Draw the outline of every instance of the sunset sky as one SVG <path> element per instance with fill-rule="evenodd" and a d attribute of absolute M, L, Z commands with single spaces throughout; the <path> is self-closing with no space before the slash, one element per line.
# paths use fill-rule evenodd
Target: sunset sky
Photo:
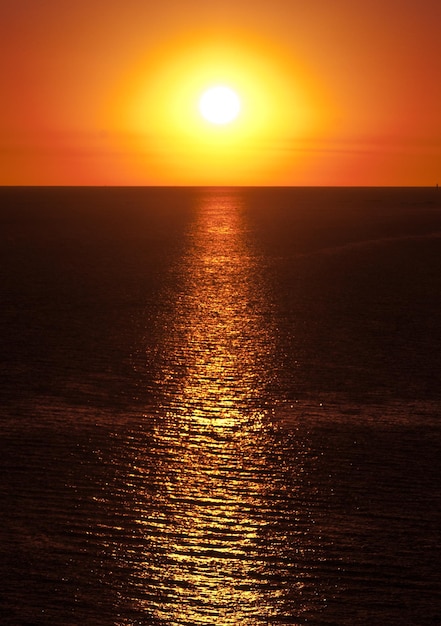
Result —
<path fill-rule="evenodd" d="M 218 3 L 204 0 L 162 0 L 156 3 L 139 0 L 13 0 L 0 2 L 0 185 L 434 185 L 441 182 L 441 2 L 437 0 L 370 0 L 364 3 L 351 0 L 224 0 Z M 220 84 L 229 86 L 241 97 L 241 113 L 233 122 L 219 126 L 201 118 L 197 100 L 207 88 Z"/>

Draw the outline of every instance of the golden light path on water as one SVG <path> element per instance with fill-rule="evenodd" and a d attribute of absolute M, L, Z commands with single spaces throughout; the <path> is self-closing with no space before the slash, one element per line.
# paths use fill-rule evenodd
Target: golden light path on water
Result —
<path fill-rule="evenodd" d="M 311 568 L 304 539 L 308 520 L 301 522 L 294 507 L 302 479 L 304 450 L 300 447 L 294 460 L 295 474 L 287 485 L 285 463 L 269 432 L 271 411 L 266 399 L 273 374 L 275 332 L 271 325 L 271 312 L 265 286 L 256 266 L 257 258 L 248 241 L 238 196 L 224 191 L 202 196 L 186 256 L 178 269 L 179 289 L 171 309 L 163 320 L 165 331 L 160 353 L 157 384 L 160 390 L 162 414 L 156 421 L 147 461 L 141 450 L 133 468 L 133 475 L 144 474 L 144 482 L 136 485 L 135 507 L 145 543 L 144 553 L 139 556 L 134 581 L 136 605 L 158 624 L 250 625 L 290 612 L 283 602 L 288 578 L 297 597 L 297 612 L 302 614 L 302 590 Z M 300 537 L 293 542 L 288 535 Z M 291 549 L 283 547 L 291 541 Z"/>

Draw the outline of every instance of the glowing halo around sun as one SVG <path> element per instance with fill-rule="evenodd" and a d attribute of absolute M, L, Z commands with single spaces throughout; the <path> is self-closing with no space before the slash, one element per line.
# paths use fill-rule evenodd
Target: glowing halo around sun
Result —
<path fill-rule="evenodd" d="M 110 95 L 109 106 L 104 112 L 109 125 L 114 129 L 115 152 L 133 179 L 156 184 L 195 185 L 265 184 L 290 177 L 293 172 L 306 171 L 315 154 L 311 142 L 333 127 L 330 121 L 339 119 L 327 95 L 305 69 L 268 43 L 243 37 L 235 42 L 233 38 L 226 43 L 203 36 L 195 40 L 193 34 L 178 41 L 166 42 L 133 65 Z"/>
<path fill-rule="evenodd" d="M 241 112 L 241 102 L 239 97 L 236 92 L 229 87 L 223 85 L 219 85 L 207 89 L 202 95 L 199 100 L 199 110 L 204 119 L 211 123 L 219 125 L 227 124 L 235 120 Z"/>

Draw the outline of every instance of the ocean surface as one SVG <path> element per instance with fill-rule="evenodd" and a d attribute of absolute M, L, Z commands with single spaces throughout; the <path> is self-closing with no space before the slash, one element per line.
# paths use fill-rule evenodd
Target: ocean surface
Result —
<path fill-rule="evenodd" d="M 0 623 L 5 626 L 252 626 L 260 624 L 359 626 L 421 626 L 441 624 L 441 189 L 417 188 L 0 188 L 1 397 L 0 422 Z"/>

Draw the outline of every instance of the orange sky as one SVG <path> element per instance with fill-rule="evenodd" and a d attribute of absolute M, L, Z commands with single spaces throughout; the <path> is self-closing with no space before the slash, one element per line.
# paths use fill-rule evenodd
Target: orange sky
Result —
<path fill-rule="evenodd" d="M 157 8 L 144 0 L 38 0 L 3 1 L 0 11 L 1 50 L 0 61 L 0 184 L 209 185 L 433 185 L 441 180 L 441 2 L 437 0 L 371 0 L 367 2 L 316 0 L 226 0 L 218 4 L 201 0 L 161 0 Z M 242 116 L 226 127 L 212 127 L 197 114 L 197 99 L 204 87 L 220 82 L 232 85 L 243 99 Z"/>

